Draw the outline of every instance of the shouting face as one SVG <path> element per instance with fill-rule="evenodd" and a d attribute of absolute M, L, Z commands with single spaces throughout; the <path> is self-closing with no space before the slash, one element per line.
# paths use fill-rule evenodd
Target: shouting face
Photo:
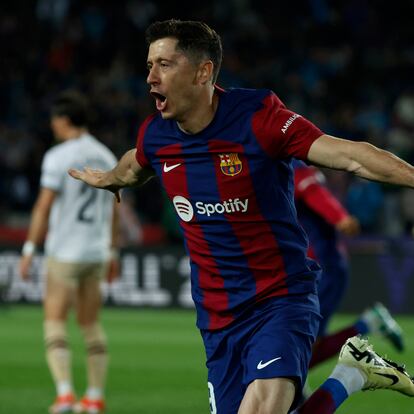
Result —
<path fill-rule="evenodd" d="M 176 48 L 177 43 L 177 39 L 167 37 L 157 40 L 150 44 L 148 54 L 147 64 L 149 72 L 147 82 L 150 86 L 150 93 L 155 99 L 157 109 L 161 114 L 164 119 L 173 119 L 179 122 L 185 122 L 191 115 L 198 104 L 202 88 L 205 83 L 202 77 L 202 73 L 201 66 L 191 61 L 183 52 Z"/>

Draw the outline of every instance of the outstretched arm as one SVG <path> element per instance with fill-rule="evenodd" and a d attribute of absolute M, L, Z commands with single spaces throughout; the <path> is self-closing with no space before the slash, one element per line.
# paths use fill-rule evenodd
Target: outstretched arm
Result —
<path fill-rule="evenodd" d="M 356 142 L 338 138 L 327 135 L 322 135 L 311 145 L 308 155 L 308 160 L 312 163 L 334 169 L 343 170 L 353 173 L 363 178 L 376 181 L 414 188 L 414 167 L 399 158 L 390 152 L 380 149 L 366 142 Z"/>
<path fill-rule="evenodd" d="M 72 169 L 68 171 L 73 178 L 81 180 L 94 187 L 108 190 L 114 193 L 118 201 L 120 201 L 119 190 L 126 187 L 136 186 L 144 184 L 150 178 L 155 174 L 150 168 L 142 168 L 138 163 L 136 159 L 136 149 L 133 149 L 126 152 L 115 167 L 109 171 L 105 171 L 95 170 L 85 167 L 83 171 Z"/>

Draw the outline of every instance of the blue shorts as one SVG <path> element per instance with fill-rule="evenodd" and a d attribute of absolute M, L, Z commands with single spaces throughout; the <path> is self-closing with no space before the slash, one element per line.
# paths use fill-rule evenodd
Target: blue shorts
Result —
<path fill-rule="evenodd" d="M 297 389 L 294 406 L 301 395 L 301 390 L 306 379 L 313 345 L 318 331 L 320 318 L 318 297 L 314 294 L 305 294 L 271 298 L 256 306 L 229 326 L 221 330 L 215 331 L 201 330 L 206 351 L 208 374 L 208 385 L 210 396 L 210 409 L 212 414 L 236 414 L 248 386 L 253 381 L 257 379 L 265 379 L 282 377 L 295 379 Z"/>

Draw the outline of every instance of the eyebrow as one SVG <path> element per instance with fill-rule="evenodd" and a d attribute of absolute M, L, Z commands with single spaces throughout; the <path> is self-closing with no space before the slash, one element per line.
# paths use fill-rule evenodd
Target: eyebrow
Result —
<path fill-rule="evenodd" d="M 173 60 L 171 59 L 160 57 L 159 57 L 154 60 L 147 60 L 147 64 L 150 63 L 155 63 L 153 62 L 159 63 L 163 61 L 169 62 L 173 62 Z"/>

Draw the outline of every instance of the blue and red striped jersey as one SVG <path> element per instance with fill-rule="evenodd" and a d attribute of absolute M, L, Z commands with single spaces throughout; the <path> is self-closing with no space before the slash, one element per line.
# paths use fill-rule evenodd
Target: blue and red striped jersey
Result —
<path fill-rule="evenodd" d="M 159 177 L 178 215 L 191 265 L 192 293 L 197 312 L 197 327 L 213 330 L 225 327 L 256 303 L 271 297 L 316 291 L 317 264 L 306 257 L 307 239 L 298 222 L 293 198 L 294 192 L 292 157 L 306 159 L 311 144 L 323 133 L 305 118 L 288 110 L 271 90 L 232 89 L 224 90 L 217 88 L 219 103 L 214 119 L 203 131 L 192 135 L 184 133 L 173 120 L 163 120 L 160 114 L 152 115 L 141 125 L 137 140 L 137 161 L 143 167 L 152 167 Z"/>

